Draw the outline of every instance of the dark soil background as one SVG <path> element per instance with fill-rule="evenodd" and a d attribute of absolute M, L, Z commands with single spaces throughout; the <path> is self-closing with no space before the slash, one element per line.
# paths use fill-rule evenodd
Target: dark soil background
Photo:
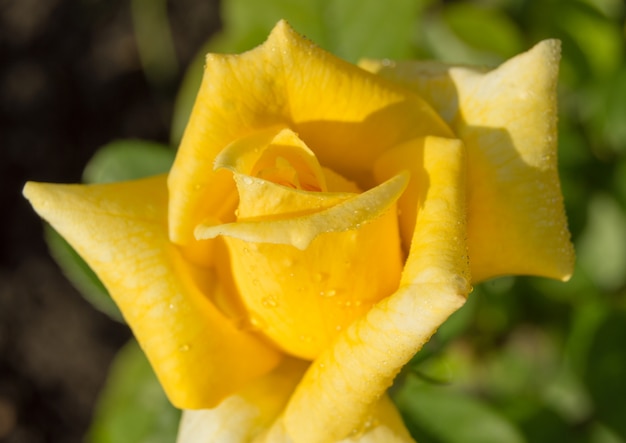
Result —
<path fill-rule="evenodd" d="M 0 441 L 9 443 L 80 442 L 87 429 L 99 391 L 103 386 L 109 365 L 117 350 L 130 336 L 128 329 L 93 309 L 67 281 L 49 255 L 42 237 L 42 224 L 20 193 L 25 181 L 78 182 L 85 164 L 97 148 L 115 139 L 138 138 L 167 143 L 173 102 L 184 69 L 201 45 L 219 26 L 218 6 L 216 0 L 175 0 L 168 3 L 173 35 L 181 68 L 175 76 L 157 88 L 149 84 L 141 67 L 133 30 L 130 0 L 0 0 L 0 202 L 2 210 L 0 227 Z"/>

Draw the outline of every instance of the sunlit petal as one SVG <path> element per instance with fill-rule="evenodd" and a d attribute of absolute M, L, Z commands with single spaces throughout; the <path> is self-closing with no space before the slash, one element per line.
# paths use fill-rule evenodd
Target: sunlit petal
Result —
<path fill-rule="evenodd" d="M 201 224 L 196 228 L 195 233 L 197 239 L 209 239 L 221 235 L 238 238 L 247 241 L 291 245 L 301 250 L 306 249 L 313 240 L 322 233 L 343 232 L 356 229 L 363 224 L 380 216 L 393 205 L 407 185 L 409 176 L 405 173 L 401 173 L 381 185 L 366 192 L 348 199 L 327 209 L 307 215 L 270 221 L 240 221 L 233 223 L 219 225 Z M 250 186 L 258 186 L 260 182 L 248 177 Z M 320 201 L 324 197 L 321 193 L 313 193 L 320 195 Z M 323 200 L 317 207 L 323 206 Z"/>
<path fill-rule="evenodd" d="M 193 277 L 193 269 L 183 258 L 179 250 L 168 241 L 166 223 L 167 196 L 164 176 L 136 181 L 102 185 L 59 185 L 28 183 L 23 191 L 38 213 L 63 235 L 99 276 L 116 302 L 148 357 L 171 401 L 179 407 L 194 408 L 212 406 L 251 380 L 265 373 L 278 363 L 280 356 L 276 351 L 249 333 L 238 330 L 211 304 L 207 295 L 200 290 Z M 221 285 L 207 269 L 202 290 L 223 291 Z"/>
<path fill-rule="evenodd" d="M 341 194 L 301 191 L 236 173 L 241 199 L 238 211 L 240 220 L 230 224 L 213 226 L 201 224 L 196 231 L 199 239 L 222 235 L 229 247 L 232 271 L 240 294 L 256 327 L 289 354 L 311 360 L 332 343 L 335 336 L 355 319 L 366 313 L 371 306 L 397 289 L 402 269 L 402 261 L 395 206 L 396 201 L 408 182 L 408 173 L 400 173 L 386 182 L 362 194 Z M 356 280 L 355 274 L 365 277 Z"/>
<path fill-rule="evenodd" d="M 284 22 L 280 22 L 262 46 L 240 55 L 208 55 L 204 78 L 168 182 L 171 196 L 169 217 L 171 238 L 182 245 L 193 238 L 193 229 L 209 215 L 203 204 L 216 197 L 211 187 L 213 162 L 220 151 L 236 140 L 267 128 L 279 126 L 290 128 L 315 152 L 321 164 L 356 180 L 364 190 L 372 186 L 371 165 L 380 153 L 406 140 L 427 134 L 451 136 L 450 130 L 428 104 L 416 95 L 383 80 L 329 54 L 295 32 Z"/>
<path fill-rule="evenodd" d="M 250 443 L 256 438 L 261 438 L 266 430 L 280 414 L 307 366 L 304 362 L 292 359 L 285 359 L 282 364 L 273 371 L 251 383 L 239 392 L 227 398 L 216 407 L 211 409 L 193 410 L 184 410 L 179 429 L 177 443 Z M 274 439 L 271 443 L 290 443 L 283 437 Z"/>
<path fill-rule="evenodd" d="M 337 337 L 332 347 L 324 352 L 315 360 L 298 387 L 286 409 L 284 420 L 288 432 L 299 442 L 312 443 L 334 442 L 360 431 L 378 398 L 385 392 L 398 372 L 423 345 L 450 314 L 464 304 L 469 288 L 469 278 L 465 240 L 464 207 L 465 162 L 463 146 L 455 140 L 445 141 L 439 139 L 424 145 L 424 169 L 428 175 L 428 187 L 421 190 L 423 203 L 418 215 L 410 254 L 399 290 L 373 307 L 366 316 L 356 321 Z"/>
<path fill-rule="evenodd" d="M 560 49 L 558 41 L 550 40 L 540 43 L 531 50 L 512 59 L 490 72 L 468 68 L 416 62 L 384 63 L 368 62 L 364 66 L 415 90 L 437 109 L 468 147 L 468 242 L 473 279 L 477 281 L 504 274 L 530 274 L 565 279 L 571 275 L 573 264 L 573 249 L 569 238 L 557 170 L 556 89 Z"/>

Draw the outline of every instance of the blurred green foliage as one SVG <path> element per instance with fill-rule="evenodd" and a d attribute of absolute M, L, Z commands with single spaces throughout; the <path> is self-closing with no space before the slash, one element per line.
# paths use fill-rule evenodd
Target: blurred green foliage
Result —
<path fill-rule="evenodd" d="M 87 440 L 94 443 L 111 443 L 130 442 L 153 443 L 171 443 L 175 441 L 181 412 L 172 407 L 164 394 L 150 365 L 137 343 L 132 339 L 118 354 L 110 370 L 108 383 L 102 393 Z"/>
<path fill-rule="evenodd" d="M 434 58 L 448 62 L 495 65 L 546 38 L 559 38 L 563 44 L 560 90 L 559 151 L 562 186 L 578 259 L 575 275 L 568 284 L 535 278 L 503 278 L 477 286 L 466 306 L 449 320 L 421 353 L 404 370 L 391 391 L 412 433 L 422 442 L 557 442 L 626 443 L 626 264 L 626 7 L 623 0 L 482 0 L 468 1 L 408 0 L 296 0 L 222 0 L 223 31 L 209 40 L 185 75 L 174 112 L 171 140 L 174 147 L 180 141 L 201 77 L 205 51 L 240 53 L 262 42 L 278 19 L 285 18 L 298 30 L 328 50 L 352 62 L 361 57 L 412 58 Z M 160 389 L 148 370 L 135 370 L 141 357 L 135 348 L 124 351 L 114 370 L 90 435 L 93 442 L 115 441 L 105 436 L 111 429 L 133 435 L 132 441 L 166 441 L 154 438 L 170 425 L 165 435 L 173 435 L 175 424 L 171 410 L 149 408 L 137 397 L 142 389 Z M 133 0 L 133 15 L 145 72 L 155 84 L 178 68 L 170 47 L 164 1 Z M 85 173 L 88 181 L 102 181 L 112 164 L 127 169 L 123 174 L 127 179 L 167 169 L 173 152 L 154 149 L 155 171 L 136 161 L 143 149 L 130 143 L 125 149 L 104 148 L 106 160 L 94 160 Z M 149 415 L 143 420 L 134 408 Z M 165 415 L 161 422 L 154 416 L 157 412 Z"/>

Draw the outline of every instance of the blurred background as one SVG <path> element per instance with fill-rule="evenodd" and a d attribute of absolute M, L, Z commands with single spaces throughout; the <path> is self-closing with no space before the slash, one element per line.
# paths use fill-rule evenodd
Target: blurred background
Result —
<path fill-rule="evenodd" d="M 54 233 L 45 228 L 20 195 L 25 180 L 73 183 L 110 181 L 168 170 L 197 88 L 205 51 L 240 52 L 261 43 L 278 18 L 287 18 L 296 29 L 330 51 L 352 62 L 361 57 L 420 58 L 493 66 L 547 38 L 560 38 L 563 44 L 560 86 L 559 155 L 563 192 L 578 259 L 575 275 L 567 284 L 534 278 L 501 278 L 477 287 L 468 302 L 404 370 L 392 393 L 412 433 L 421 442 L 569 442 L 626 443 L 626 8 L 623 0 L 391 0 L 383 3 L 376 0 L 265 0 L 0 0 L 0 221 L 0 442 L 172 442 L 179 414 L 168 405 L 143 358 L 97 280 Z"/>

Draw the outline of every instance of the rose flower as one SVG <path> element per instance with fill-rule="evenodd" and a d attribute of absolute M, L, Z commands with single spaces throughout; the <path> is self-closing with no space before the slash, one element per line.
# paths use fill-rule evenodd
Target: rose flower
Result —
<path fill-rule="evenodd" d="M 325 52 L 280 21 L 264 44 L 241 55 L 207 55 L 203 82 L 170 174 L 128 182 L 85 186 L 27 183 L 24 192 L 38 213 L 71 243 L 104 282 L 145 352 L 173 405 L 185 410 L 179 434 L 179 442 L 279 442 L 316 443 L 346 441 L 391 442 L 412 441 L 386 391 L 400 370 L 449 316 L 464 304 L 473 284 L 498 275 L 528 274 L 566 280 L 572 272 L 573 259 L 556 166 L 556 85 L 560 50 L 558 41 L 545 41 L 492 71 L 422 62 L 365 61 L 359 68 Z"/>

